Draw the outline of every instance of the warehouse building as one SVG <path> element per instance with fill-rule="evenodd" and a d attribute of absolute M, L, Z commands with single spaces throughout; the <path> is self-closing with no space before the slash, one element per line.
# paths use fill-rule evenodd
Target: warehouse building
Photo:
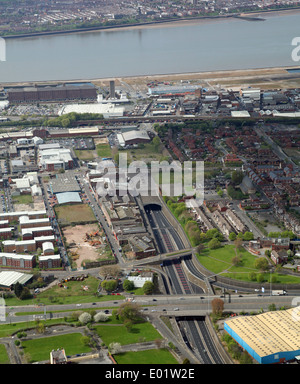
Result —
<path fill-rule="evenodd" d="M 60 205 L 62 204 L 81 203 L 82 201 L 79 193 L 77 192 L 65 192 L 61 193 L 57 193 L 56 195 L 58 204 Z"/>
<path fill-rule="evenodd" d="M 62 174 L 57 174 L 55 179 L 51 179 L 50 184 L 51 193 L 56 194 L 68 192 L 81 192 L 81 189 L 79 184 L 77 180 L 74 175 L 66 174 L 68 173 L 64 173 Z"/>
<path fill-rule="evenodd" d="M 300 306 L 285 310 L 268 312 L 252 316 L 240 316 L 235 318 L 229 319 L 224 322 L 224 330 L 245 350 L 260 364 L 266 364 L 281 363 L 295 359 L 300 353 Z"/>
<path fill-rule="evenodd" d="M 32 279 L 33 275 L 31 274 L 24 273 L 13 271 L 3 271 L 1 272 L 0 273 L 0 289 L 10 290 L 16 283 L 20 283 L 20 284 L 24 285 Z"/>
<path fill-rule="evenodd" d="M 53 101 L 76 100 L 97 100 L 97 94 L 95 86 L 92 84 L 87 83 L 85 84 L 62 84 L 48 85 L 46 86 L 40 85 L 21 87 L 11 87 L 6 90 L 7 98 L 10 103 L 31 102 L 29 103 L 40 101 Z"/>
<path fill-rule="evenodd" d="M 99 114 L 103 115 L 104 118 L 117 117 L 122 117 L 124 113 L 124 107 L 121 107 L 111 103 L 103 104 L 97 103 L 93 103 L 95 104 L 72 104 L 66 105 L 60 110 L 58 114 L 60 115 L 67 114 L 72 112 L 79 113 L 90 113 Z"/>
<path fill-rule="evenodd" d="M 130 130 L 132 131 L 128 131 L 118 134 L 118 139 L 121 146 L 131 145 L 150 142 L 150 138 L 147 132 L 143 130 Z"/>
<path fill-rule="evenodd" d="M 197 85 L 192 85 L 188 84 L 190 85 L 168 86 L 159 86 L 153 87 L 148 88 L 148 93 L 150 96 L 169 95 L 182 95 L 190 93 L 193 93 L 198 90 L 201 90 L 201 87 Z"/>
<path fill-rule="evenodd" d="M 53 171 L 61 169 L 72 169 L 74 166 L 74 162 L 72 157 L 71 150 L 66 148 L 44 149 L 40 145 L 39 150 L 39 162 L 40 168 L 44 169 L 47 171 Z"/>

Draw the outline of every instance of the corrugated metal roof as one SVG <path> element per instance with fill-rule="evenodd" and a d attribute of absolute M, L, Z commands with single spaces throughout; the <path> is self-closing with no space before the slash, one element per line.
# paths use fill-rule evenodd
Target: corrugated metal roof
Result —
<path fill-rule="evenodd" d="M 24 284 L 29 280 L 31 279 L 33 275 L 31 274 L 26 274 L 14 271 L 3 271 L 1 272 L 0 273 L 0 285 L 2 286 L 6 286 L 8 287 L 19 282 L 20 284 Z"/>
<path fill-rule="evenodd" d="M 82 201 L 80 196 L 78 192 L 64 192 L 62 193 L 58 193 L 56 194 L 57 200 L 59 204 L 73 203 L 76 202 L 81 203 Z"/>
<path fill-rule="evenodd" d="M 236 318 L 225 321 L 226 324 L 250 347 L 260 356 L 262 357 L 281 352 L 292 351 L 296 351 L 300 349 L 300 306 L 287 310 L 266 312 L 258 315 L 250 316 L 240 316 Z"/>

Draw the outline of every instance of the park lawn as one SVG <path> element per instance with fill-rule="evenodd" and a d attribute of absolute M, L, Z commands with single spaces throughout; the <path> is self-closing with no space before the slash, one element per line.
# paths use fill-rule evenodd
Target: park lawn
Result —
<path fill-rule="evenodd" d="M 111 148 L 109 144 L 97 144 L 96 146 L 97 154 L 99 157 L 104 158 L 110 158 L 112 157 L 112 153 Z"/>
<path fill-rule="evenodd" d="M 36 321 L 25 321 L 27 322 L 22 322 L 7 324 L 0 324 L 0 338 L 11 336 L 21 330 L 24 330 L 28 328 L 35 328 L 37 324 Z M 47 320 L 42 322 L 46 325 L 44 326 L 49 326 L 63 323 L 61 319 L 50 319 L 52 320 Z"/>
<path fill-rule="evenodd" d="M 66 289 L 57 285 L 50 288 L 38 294 L 36 298 L 25 300 L 21 300 L 17 298 L 6 298 L 6 306 L 11 306 L 37 305 L 41 303 L 45 305 L 58 304 L 72 304 L 89 303 L 103 301 L 120 301 L 126 298 L 122 295 L 107 295 L 95 296 L 99 285 L 99 280 L 92 276 L 90 276 L 83 281 L 73 281 L 65 282 L 64 286 L 69 287 Z M 88 286 L 88 291 L 83 290 L 83 286 Z"/>
<path fill-rule="evenodd" d="M 45 337 L 29 340 L 23 340 L 22 345 L 24 352 L 30 362 L 31 363 L 39 361 L 49 360 L 51 350 L 60 348 L 64 348 L 66 355 L 72 355 L 76 354 L 87 353 L 91 351 L 90 347 L 83 344 L 81 338 L 84 336 L 80 333 L 73 333 L 69 334 L 61 335 L 57 336 Z"/>
<path fill-rule="evenodd" d="M 57 217 L 60 222 L 64 224 L 72 224 L 88 222 L 89 223 L 97 221 L 94 214 L 92 208 L 87 204 L 80 203 L 76 204 L 69 204 L 57 206 L 54 207 Z"/>
<path fill-rule="evenodd" d="M 276 280 L 276 284 L 300 284 L 300 277 L 290 275 L 286 275 L 278 273 L 272 273 L 272 277 L 277 279 Z M 222 276 L 237 280 L 250 282 L 254 282 L 249 279 L 249 271 L 247 272 L 243 272 L 245 273 L 239 272 L 227 273 L 221 274 Z M 263 274 L 264 278 L 265 279 L 261 282 L 264 283 L 270 283 L 270 275 L 268 272 L 264 273 L 259 272 L 261 271 L 256 270 L 255 273 L 258 275 Z"/>
<path fill-rule="evenodd" d="M 106 346 L 113 342 L 118 342 L 122 345 L 132 344 L 137 343 L 143 341 L 153 341 L 157 339 L 162 339 L 162 337 L 156 329 L 148 322 L 143 322 L 145 323 L 134 324 L 131 331 L 129 333 L 124 325 L 96 325 L 95 329 L 97 333 Z"/>
<path fill-rule="evenodd" d="M 163 348 L 164 349 L 158 349 L 141 351 L 137 352 L 127 352 L 118 354 L 113 356 L 118 364 L 179 364 L 175 358 L 168 350 Z"/>
<path fill-rule="evenodd" d="M 243 248 L 237 251 L 242 260 L 242 264 L 235 266 L 232 264 L 232 260 L 235 256 L 235 246 L 227 244 L 217 249 L 211 250 L 207 248 L 197 255 L 198 260 L 203 266 L 214 274 L 216 274 L 236 280 L 251 282 L 249 275 L 251 271 L 258 275 L 262 273 L 259 270 L 255 268 L 255 263 L 257 256 L 253 255 Z M 271 274 L 276 278 L 276 283 L 283 284 L 300 283 L 300 277 L 276 273 Z M 270 274 L 266 272 L 264 282 L 269 282 Z"/>
<path fill-rule="evenodd" d="M 3 344 L 0 344 L 0 364 L 9 364 L 10 362 L 10 360 L 5 347 Z"/>
<path fill-rule="evenodd" d="M 238 266 L 233 266 L 232 259 L 236 256 L 235 247 L 236 246 L 227 244 L 219 248 L 211 250 L 207 248 L 203 250 L 200 254 L 197 254 L 197 258 L 202 265 L 213 273 L 218 274 L 224 271 L 224 272 L 228 270 L 231 272 L 244 272 L 257 271 L 254 265 L 257 257 L 251 254 L 244 249 L 238 250 L 238 254 L 239 254 L 242 260 L 242 264 Z"/>

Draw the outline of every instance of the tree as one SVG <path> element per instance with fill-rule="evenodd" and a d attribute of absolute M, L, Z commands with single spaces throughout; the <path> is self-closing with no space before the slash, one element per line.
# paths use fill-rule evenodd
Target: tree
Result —
<path fill-rule="evenodd" d="M 204 245 L 200 243 L 200 245 L 199 243 L 196 249 L 197 253 L 201 254 L 200 253 L 204 250 Z"/>
<path fill-rule="evenodd" d="M 248 231 L 246 231 L 243 236 L 243 240 L 248 241 L 253 240 L 254 237 L 252 232 Z"/>
<path fill-rule="evenodd" d="M 97 322 L 106 322 L 108 319 L 109 318 L 107 314 L 103 312 L 99 312 L 95 314 L 94 317 L 94 321 Z"/>
<path fill-rule="evenodd" d="M 111 292 L 115 290 L 117 288 L 118 282 L 117 280 L 104 280 L 103 282 L 102 280 L 101 287 L 104 289 L 109 292 Z"/>
<path fill-rule="evenodd" d="M 14 286 L 14 291 L 17 297 L 19 298 L 21 295 L 23 288 L 22 283 L 21 285 L 18 281 Z"/>
<path fill-rule="evenodd" d="M 109 344 L 108 349 L 111 354 L 117 354 L 121 352 L 121 344 L 117 342 L 113 342 Z"/>
<path fill-rule="evenodd" d="M 126 302 L 121 304 L 117 310 L 117 314 L 119 319 L 124 322 L 127 320 L 131 320 L 134 324 L 141 320 L 140 310 L 140 306 L 134 303 L 128 302 Z"/>
<path fill-rule="evenodd" d="M 242 259 L 238 256 L 236 256 L 232 258 L 232 262 L 233 266 L 237 266 L 241 264 L 242 263 Z"/>
<path fill-rule="evenodd" d="M 126 291 L 130 291 L 134 289 L 135 288 L 134 283 L 134 282 L 127 279 L 125 281 L 124 279 L 123 285 L 123 289 Z"/>
<path fill-rule="evenodd" d="M 262 271 L 266 271 L 268 267 L 269 264 L 268 263 L 267 259 L 263 258 L 265 257 L 260 257 L 255 260 L 255 268 L 256 268 Z"/>
<path fill-rule="evenodd" d="M 86 336 L 82 336 L 80 340 L 83 345 L 88 346 L 89 346 L 91 341 L 90 337 Z"/>
<path fill-rule="evenodd" d="M 148 295 L 153 293 L 155 287 L 153 282 L 149 281 L 145 282 L 143 286 L 143 290 L 144 294 Z"/>
<path fill-rule="evenodd" d="M 214 298 L 211 303 L 212 309 L 213 314 L 219 316 L 221 316 L 223 312 L 224 306 L 224 301 L 218 298 Z"/>
<path fill-rule="evenodd" d="M 212 249 L 216 249 L 221 247 L 221 243 L 220 242 L 217 238 L 214 238 L 210 240 L 207 245 L 208 245 L 208 248 Z"/>
<path fill-rule="evenodd" d="M 229 240 L 232 241 L 236 240 L 236 234 L 233 232 L 232 231 L 229 235 Z"/>
<path fill-rule="evenodd" d="M 86 324 L 90 322 L 91 322 L 92 318 L 92 316 L 87 312 L 85 312 L 81 314 L 78 319 L 81 322 L 79 323 Z"/>
<path fill-rule="evenodd" d="M 248 275 L 250 281 L 256 281 L 257 279 L 256 273 L 254 272 L 250 272 Z"/>
<path fill-rule="evenodd" d="M 233 171 L 231 177 L 231 179 L 234 185 L 242 184 L 241 183 L 244 177 L 244 175 L 242 171 Z"/>

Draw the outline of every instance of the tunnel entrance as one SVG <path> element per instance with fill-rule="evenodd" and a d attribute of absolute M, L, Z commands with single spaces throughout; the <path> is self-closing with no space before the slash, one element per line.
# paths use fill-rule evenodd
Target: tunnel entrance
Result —
<path fill-rule="evenodd" d="M 150 203 L 146 205 L 145 204 L 144 208 L 146 212 L 149 211 L 160 211 L 162 207 L 161 206 L 161 205 L 153 203 Z"/>

